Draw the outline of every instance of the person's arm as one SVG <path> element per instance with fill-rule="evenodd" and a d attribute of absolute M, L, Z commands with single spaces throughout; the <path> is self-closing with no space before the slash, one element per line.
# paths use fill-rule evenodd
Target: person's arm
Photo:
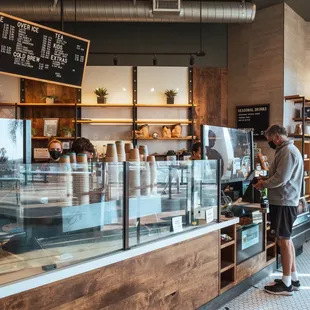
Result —
<path fill-rule="evenodd" d="M 295 164 L 296 159 L 294 155 L 292 153 L 288 152 L 288 153 L 282 155 L 280 159 L 279 160 L 276 170 L 272 176 L 270 178 L 263 182 L 264 189 L 265 188 L 276 188 L 284 185 L 291 179 L 292 173 L 292 168 Z"/>

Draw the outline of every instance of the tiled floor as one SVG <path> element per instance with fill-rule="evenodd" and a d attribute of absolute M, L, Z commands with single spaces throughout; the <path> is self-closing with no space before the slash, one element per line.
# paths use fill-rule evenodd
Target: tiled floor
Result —
<path fill-rule="evenodd" d="M 302 286 L 300 291 L 295 293 L 293 296 L 276 296 L 265 293 L 263 289 L 266 284 L 272 282 L 275 277 L 281 277 L 281 274 L 277 272 L 270 277 L 262 281 L 254 287 L 253 287 L 220 309 L 223 310 L 293 310 L 306 310 L 310 309 L 310 242 L 304 245 L 304 252 L 297 259 L 297 269 Z"/>

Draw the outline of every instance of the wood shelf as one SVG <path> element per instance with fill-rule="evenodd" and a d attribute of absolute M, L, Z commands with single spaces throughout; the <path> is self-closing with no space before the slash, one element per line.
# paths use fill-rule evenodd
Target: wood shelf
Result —
<path fill-rule="evenodd" d="M 301 98 L 297 99 L 295 99 L 294 102 L 295 104 L 299 104 L 303 102 L 303 99 Z M 306 98 L 305 99 L 305 103 L 310 103 L 310 99 Z"/>
<path fill-rule="evenodd" d="M 276 242 L 274 241 L 267 241 L 267 243 L 266 250 L 275 246 L 276 246 Z"/>
<path fill-rule="evenodd" d="M 292 119 L 296 122 L 302 122 L 302 118 L 294 118 Z M 305 119 L 306 122 L 310 122 L 310 118 L 308 117 L 306 118 Z"/>
<path fill-rule="evenodd" d="M 77 120 L 77 123 L 84 124 L 127 124 L 129 125 L 133 123 L 132 119 L 84 119 L 80 120 Z M 75 120 L 72 120 L 72 122 L 75 122 Z"/>
<path fill-rule="evenodd" d="M 150 108 L 154 107 L 169 108 L 184 108 L 195 107 L 198 105 L 184 104 L 136 104 L 136 107 L 145 107 Z"/>
<path fill-rule="evenodd" d="M 221 249 L 231 246 L 235 244 L 235 240 L 231 240 L 231 241 L 221 243 Z"/>
<path fill-rule="evenodd" d="M 47 140 L 52 138 L 52 137 L 40 136 L 34 136 L 33 135 L 32 140 Z M 54 138 L 60 140 L 75 140 L 75 137 L 53 137 Z"/>
<path fill-rule="evenodd" d="M 310 161 L 309 157 L 308 159 L 307 157 L 306 159 L 303 160 L 305 161 Z"/>
<path fill-rule="evenodd" d="M 133 104 L 123 104 L 111 103 L 108 103 L 104 104 L 77 104 L 78 107 L 90 108 L 94 107 L 101 108 L 111 108 L 116 107 L 114 108 L 129 107 L 133 107 Z"/>
<path fill-rule="evenodd" d="M 230 262 L 222 260 L 221 263 L 221 273 L 223 273 L 235 267 L 235 264 L 232 262 Z"/>
<path fill-rule="evenodd" d="M 0 107 L 14 107 L 16 104 L 17 103 L 0 103 Z"/>
<path fill-rule="evenodd" d="M 221 281 L 221 285 L 220 294 L 222 294 L 228 290 L 235 286 L 235 281 Z"/>
<path fill-rule="evenodd" d="M 157 125 L 155 124 L 162 125 L 166 125 L 173 124 L 171 125 L 178 124 L 187 125 L 192 124 L 192 121 L 188 120 L 181 120 L 175 119 L 177 120 L 167 119 L 157 119 L 159 120 L 153 119 L 142 119 L 135 122 L 138 124 L 145 124 L 152 125 L 150 124 Z M 195 123 L 194 121 L 193 123 Z"/>
<path fill-rule="evenodd" d="M 289 134 L 288 136 L 292 138 L 302 138 L 302 135 Z M 310 138 L 310 135 L 308 134 L 303 135 L 306 137 L 304 138 Z"/>
<path fill-rule="evenodd" d="M 157 141 L 155 140 L 168 141 L 174 140 L 178 141 L 187 140 L 192 140 L 192 137 L 188 137 L 174 138 L 161 138 L 155 139 L 151 137 L 149 138 L 138 138 L 135 140 L 150 140 L 150 141 L 154 140 Z M 196 139 L 196 136 L 194 136 L 193 139 Z"/>
<path fill-rule="evenodd" d="M 286 101 L 287 100 L 296 100 L 301 98 L 302 97 L 298 94 L 294 94 L 296 95 L 289 95 L 284 97 Z"/>
<path fill-rule="evenodd" d="M 75 105 L 75 103 L 56 103 L 52 104 L 40 103 L 18 103 L 17 106 L 22 107 L 74 107 Z"/>

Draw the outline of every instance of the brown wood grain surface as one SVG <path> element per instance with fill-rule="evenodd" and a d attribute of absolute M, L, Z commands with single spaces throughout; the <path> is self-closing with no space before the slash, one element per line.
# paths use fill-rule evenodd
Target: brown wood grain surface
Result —
<path fill-rule="evenodd" d="M 266 267 L 266 255 L 265 251 L 244 262 L 238 265 L 237 266 L 237 275 L 236 284 L 237 284 L 250 277 L 259 271 Z"/>
<path fill-rule="evenodd" d="M 75 309 L 110 309 L 196 309 L 218 295 L 218 279 L 219 275 L 218 264 L 219 232 L 214 232 L 207 235 L 158 250 L 99 269 L 48 285 L 0 300 L 0 309 L 6 310 L 15 309 L 38 309 L 42 310 L 49 309 L 60 309 L 64 310 Z"/>
<path fill-rule="evenodd" d="M 197 105 L 195 109 L 197 122 L 195 126 L 195 135 L 199 135 L 200 131 L 200 125 L 205 124 L 219 126 L 228 126 L 228 73 L 227 68 L 194 68 L 194 103 Z"/>

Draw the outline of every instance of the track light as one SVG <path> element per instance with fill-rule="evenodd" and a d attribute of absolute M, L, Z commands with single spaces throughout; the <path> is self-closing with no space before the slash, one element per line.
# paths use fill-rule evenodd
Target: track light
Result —
<path fill-rule="evenodd" d="M 195 59 L 193 55 L 191 55 L 190 58 L 190 66 L 193 66 L 195 63 Z"/>
<path fill-rule="evenodd" d="M 154 55 L 153 60 L 153 66 L 157 66 L 158 64 L 158 60 L 156 56 L 157 55 Z"/>
<path fill-rule="evenodd" d="M 118 57 L 115 55 L 114 54 L 113 63 L 116 67 L 118 64 Z"/>

